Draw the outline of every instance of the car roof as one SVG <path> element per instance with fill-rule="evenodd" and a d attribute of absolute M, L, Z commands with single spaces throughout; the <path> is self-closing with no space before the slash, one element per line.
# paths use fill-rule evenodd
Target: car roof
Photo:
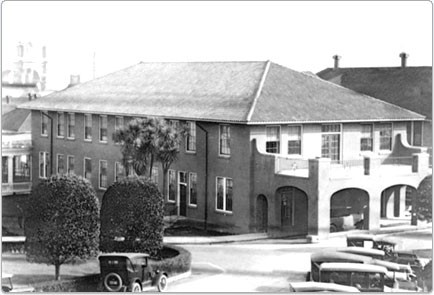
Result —
<path fill-rule="evenodd" d="M 311 281 L 307 281 L 309 282 L 296 282 L 290 283 L 290 287 L 292 287 L 293 288 L 295 292 L 306 292 L 325 291 L 346 292 L 361 292 L 356 288 L 351 286 L 347 286 L 333 283 L 317 282 Z"/>
<path fill-rule="evenodd" d="M 99 255 L 99 258 L 108 257 L 125 257 L 131 259 L 147 257 L 149 257 L 149 254 L 145 253 L 106 253 Z"/>
<path fill-rule="evenodd" d="M 393 262 L 376 259 L 372 259 L 372 264 L 386 267 L 388 269 L 386 270 L 395 271 L 405 270 L 407 269 L 403 269 L 399 264 Z"/>
<path fill-rule="evenodd" d="M 311 261 L 314 262 L 337 262 L 341 261 L 354 262 L 367 263 L 371 261 L 372 261 L 372 257 L 366 256 L 350 253 L 343 252 L 329 251 L 322 251 L 324 252 L 313 253 L 311 256 Z"/>
<path fill-rule="evenodd" d="M 381 266 L 368 264 L 350 263 L 323 263 L 320 267 L 320 271 L 343 271 L 364 272 L 377 272 L 385 274 L 387 271 L 386 267 Z"/>
<path fill-rule="evenodd" d="M 347 235 L 347 240 L 369 240 L 373 241 L 375 239 L 375 235 L 369 234 L 350 234 L 352 235 Z"/>
<path fill-rule="evenodd" d="M 348 247 L 337 249 L 337 251 L 351 253 L 362 255 L 367 255 L 384 256 L 385 254 L 386 253 L 382 250 L 369 248 L 361 247 L 349 246 L 351 247 Z"/>

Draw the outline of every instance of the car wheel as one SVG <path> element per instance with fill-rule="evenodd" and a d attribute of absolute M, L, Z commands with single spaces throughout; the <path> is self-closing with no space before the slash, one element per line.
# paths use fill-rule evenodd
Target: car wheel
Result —
<path fill-rule="evenodd" d="M 131 290 L 131 292 L 142 292 L 142 289 L 140 284 L 136 282 L 134 283 L 133 284 Z"/>
<path fill-rule="evenodd" d="M 163 274 L 159 274 L 156 282 L 157 288 L 159 292 L 163 292 L 167 289 L 168 283 L 167 276 Z"/>
<path fill-rule="evenodd" d="M 122 279 L 119 274 L 115 273 L 110 273 L 104 277 L 104 286 L 108 291 L 115 292 L 119 291 L 122 287 Z"/>
<path fill-rule="evenodd" d="M 338 231 L 338 230 L 335 224 L 331 224 L 330 227 L 330 233 L 333 233 Z"/>

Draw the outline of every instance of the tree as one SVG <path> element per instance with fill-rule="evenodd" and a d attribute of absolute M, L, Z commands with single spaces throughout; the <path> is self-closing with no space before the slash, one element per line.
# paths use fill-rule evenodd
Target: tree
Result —
<path fill-rule="evenodd" d="M 413 209 L 416 216 L 418 220 L 424 220 L 430 222 L 432 221 L 432 174 L 423 179 L 418 188 L 416 192 L 413 196 L 414 200 L 414 204 Z"/>
<path fill-rule="evenodd" d="M 60 265 L 79 259 L 85 259 L 96 256 L 98 252 L 99 222 L 99 203 L 95 192 L 89 181 L 75 175 L 67 176 L 54 175 L 50 178 L 39 183 L 33 191 L 26 210 L 25 229 L 26 240 L 25 245 L 26 255 L 28 262 L 43 263 L 55 266 L 55 279 L 60 280 Z"/>
<path fill-rule="evenodd" d="M 137 175 L 141 176 L 144 175 L 150 177 L 152 172 L 152 168 L 155 161 L 159 161 L 162 165 L 163 173 L 163 195 L 166 195 L 167 173 L 172 163 L 176 160 L 179 153 L 179 148 L 182 138 L 186 133 L 185 127 L 180 127 L 167 123 L 166 120 L 159 118 L 148 118 L 144 119 L 135 119 L 131 121 L 123 128 L 114 133 L 113 139 L 121 143 L 121 151 L 123 158 L 124 167 L 128 167 L 132 166 Z"/>
<path fill-rule="evenodd" d="M 147 178 L 134 176 L 125 178 L 111 185 L 107 190 L 103 197 L 101 209 L 101 219 L 100 250 L 104 252 L 146 252 L 152 255 L 157 255 L 162 248 L 163 234 L 164 200 L 155 183 Z"/>

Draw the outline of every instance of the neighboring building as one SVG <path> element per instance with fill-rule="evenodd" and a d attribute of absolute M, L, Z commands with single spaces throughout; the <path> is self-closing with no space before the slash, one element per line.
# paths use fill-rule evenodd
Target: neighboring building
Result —
<path fill-rule="evenodd" d="M 334 55 L 334 67 L 325 69 L 317 74 L 320 78 L 364 94 L 377 98 L 423 115 L 427 118 L 424 122 L 408 123 L 407 130 L 407 139 L 408 143 L 416 146 L 427 146 L 432 147 L 432 66 L 423 66 L 411 67 L 407 66 L 407 60 L 409 55 L 405 53 L 400 53 L 401 63 L 401 67 L 379 67 L 357 68 L 345 68 L 339 67 L 339 55 Z"/>
<path fill-rule="evenodd" d="M 424 121 L 424 116 L 319 79 L 315 76 L 297 72 L 271 62 L 191 62 L 187 63 L 141 63 L 94 80 L 80 84 L 21 105 L 32 112 L 33 167 L 32 171 L 34 183 L 49 176 L 49 167 L 53 167 L 54 173 L 74 173 L 89 178 L 101 198 L 109 185 L 125 173 L 121 165 L 120 146 L 112 140 L 112 133 L 135 117 L 159 116 L 170 120 L 175 124 L 187 124 L 190 131 L 182 146 L 178 161 L 171 166 L 168 177 L 168 193 L 165 197 L 167 208 L 175 214 L 208 223 L 208 227 L 236 233 L 264 231 L 286 235 L 309 235 L 313 238 L 327 236 L 336 211 L 342 210 L 363 214 L 366 228 L 379 229 L 381 216 L 389 214 L 402 215 L 404 211 L 406 185 L 416 188 L 429 171 L 427 149 L 406 145 L 407 124 Z M 162 190 L 162 171 L 159 164 L 152 175 Z M 50 134 L 50 123 L 44 113 L 53 118 L 54 134 Z M 53 149 L 49 148 L 51 135 L 54 141 Z"/>

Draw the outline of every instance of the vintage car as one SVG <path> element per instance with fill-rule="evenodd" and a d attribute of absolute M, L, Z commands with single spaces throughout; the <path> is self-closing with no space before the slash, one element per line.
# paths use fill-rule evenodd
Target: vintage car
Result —
<path fill-rule="evenodd" d="M 376 265 L 352 263 L 323 263 L 320 267 L 320 282 L 334 283 L 349 286 L 356 287 L 359 291 L 366 292 L 382 292 L 391 290 L 385 284 L 385 276 L 387 272 L 387 268 Z"/>
<path fill-rule="evenodd" d="M 165 291 L 168 284 L 168 277 L 166 272 L 158 270 L 153 270 L 151 265 L 149 263 L 149 255 L 141 253 L 112 253 L 108 254 L 103 254 L 99 256 L 100 268 L 100 280 L 98 288 L 99 291 L 120 292 L 141 292 L 146 287 L 155 286 L 160 291 Z"/>
<path fill-rule="evenodd" d="M 341 285 L 332 283 L 328 283 L 316 282 L 308 281 L 310 282 L 294 282 L 289 284 L 289 292 L 344 292 L 355 293 L 360 292 L 357 288 L 349 286 Z"/>
<path fill-rule="evenodd" d="M 381 250 L 369 248 L 357 247 L 344 247 L 346 248 L 341 248 L 337 249 L 338 252 L 342 252 L 355 254 L 359 255 L 366 256 L 377 259 L 383 260 L 385 255 L 385 252 Z"/>
<path fill-rule="evenodd" d="M 19 293 L 28 292 L 35 292 L 35 289 L 32 287 L 14 287 L 12 280 L 13 275 L 11 274 L 7 274 L 3 273 L 2 276 L 2 292 L 15 292 Z"/>

